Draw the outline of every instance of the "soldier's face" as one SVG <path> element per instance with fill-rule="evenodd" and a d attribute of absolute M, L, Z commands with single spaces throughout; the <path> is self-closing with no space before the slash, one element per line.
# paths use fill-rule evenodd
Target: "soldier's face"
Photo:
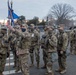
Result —
<path fill-rule="evenodd" d="M 49 30 L 48 33 L 49 36 L 52 36 L 52 30 Z"/>
<path fill-rule="evenodd" d="M 64 28 L 63 30 L 63 27 L 59 27 L 61 28 L 58 28 L 59 32 L 63 32 Z"/>
<path fill-rule="evenodd" d="M 34 29 L 34 26 L 31 26 L 31 29 Z"/>
<path fill-rule="evenodd" d="M 35 30 L 34 29 L 34 27 L 31 27 L 31 31 Z"/>

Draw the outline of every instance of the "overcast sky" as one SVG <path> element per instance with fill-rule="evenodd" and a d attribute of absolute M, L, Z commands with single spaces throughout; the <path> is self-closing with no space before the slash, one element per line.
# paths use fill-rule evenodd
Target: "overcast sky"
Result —
<path fill-rule="evenodd" d="M 21 15 L 27 16 L 26 17 L 26 19 L 31 19 L 35 16 L 38 16 L 41 20 L 43 18 L 47 15 L 49 10 L 54 4 L 59 3 L 65 3 L 69 4 L 76 9 L 76 0 L 12 0 L 13 1 L 13 6 L 14 12 L 20 16 Z M 6 19 L 7 17 L 8 11 L 7 4 L 7 0 L 0 0 L 0 19 Z M 8 0 L 10 1 L 12 1 L 10 0 Z"/>

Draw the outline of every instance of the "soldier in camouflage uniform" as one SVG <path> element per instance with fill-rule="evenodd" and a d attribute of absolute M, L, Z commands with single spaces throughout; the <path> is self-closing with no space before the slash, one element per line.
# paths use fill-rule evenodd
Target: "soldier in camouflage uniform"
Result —
<path fill-rule="evenodd" d="M 59 29 L 58 27 L 59 32 L 58 37 L 58 42 L 57 46 L 58 58 L 59 69 L 55 71 L 62 73 L 60 74 L 62 74 L 66 72 L 66 52 L 68 44 L 68 35 L 64 32 L 64 28 L 63 25 L 60 25 Z"/>
<path fill-rule="evenodd" d="M 20 67 L 23 74 L 24 75 L 29 75 L 29 71 L 28 60 L 29 51 L 30 45 L 30 35 L 28 31 L 26 26 L 25 26 L 20 29 L 22 30 L 19 29 L 18 31 L 16 28 L 16 33 L 19 37 L 19 39 L 18 37 L 19 41 L 17 41 L 17 52 L 16 52 L 19 58 Z"/>
<path fill-rule="evenodd" d="M 18 48 L 17 47 L 17 42 L 18 42 L 20 37 L 15 33 L 17 32 L 11 31 L 10 35 L 9 36 L 9 40 L 10 46 L 14 56 L 14 66 L 16 70 L 14 71 L 17 72 L 21 69 L 20 68 L 19 58 L 16 53 L 16 52 Z M 21 26 L 17 25 L 13 27 L 15 28 L 13 29 L 18 29 L 19 31 L 20 27 Z"/>
<path fill-rule="evenodd" d="M 47 73 L 45 74 L 50 75 L 54 75 L 52 66 L 53 66 L 52 58 L 52 54 L 56 52 L 57 48 L 57 39 L 53 31 L 53 28 L 51 27 L 49 27 L 47 37 L 47 43 L 46 41 L 47 49 L 47 63 L 46 67 L 47 69 Z"/>
<path fill-rule="evenodd" d="M 31 24 L 30 35 L 31 33 L 31 45 L 29 53 L 30 51 L 31 64 L 32 67 L 34 64 L 34 53 L 35 51 L 35 56 L 37 64 L 37 68 L 39 68 L 40 57 L 39 54 L 39 49 L 40 45 L 39 47 L 40 36 L 39 32 L 35 29 L 34 24 Z"/>
<path fill-rule="evenodd" d="M 40 33 L 40 31 L 38 27 L 34 28 Z"/>
<path fill-rule="evenodd" d="M 75 31 L 71 30 L 70 35 L 70 53 L 73 54 L 73 39 L 74 37 L 73 38 L 74 34 L 73 36 L 74 32 Z"/>
<path fill-rule="evenodd" d="M 70 50 L 71 54 L 76 54 L 76 30 L 74 28 L 72 31 L 71 29 L 70 36 Z"/>
<path fill-rule="evenodd" d="M 9 47 L 7 34 L 6 36 L 6 29 L 1 29 L 0 32 L 0 75 L 4 75 L 1 73 L 3 73 L 6 61 L 8 49 Z"/>
<path fill-rule="evenodd" d="M 74 29 L 74 53 L 76 56 L 76 29 Z"/>
<path fill-rule="evenodd" d="M 12 30 L 9 35 L 9 39 L 10 47 L 13 53 L 14 57 L 14 66 L 15 68 L 17 64 L 16 63 L 17 58 L 16 51 L 16 35 Z"/>
<path fill-rule="evenodd" d="M 41 47 L 43 51 L 43 56 L 44 66 L 40 68 L 45 69 L 46 68 L 47 62 L 47 36 L 49 27 L 48 26 L 44 28 L 44 35 L 43 33 L 40 43 L 41 41 Z"/>

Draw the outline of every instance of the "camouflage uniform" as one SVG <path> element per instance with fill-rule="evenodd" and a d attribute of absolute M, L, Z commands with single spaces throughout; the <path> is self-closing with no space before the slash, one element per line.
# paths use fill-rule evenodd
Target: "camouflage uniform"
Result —
<path fill-rule="evenodd" d="M 76 30 L 72 30 L 70 33 L 70 51 L 73 55 L 73 53 L 76 54 Z"/>
<path fill-rule="evenodd" d="M 47 75 L 54 75 L 52 66 L 53 66 L 52 58 L 52 54 L 56 52 L 57 48 L 57 39 L 55 35 L 54 36 L 53 31 L 49 31 L 48 33 L 47 40 L 47 66 L 46 64 L 47 68 Z"/>
<path fill-rule="evenodd" d="M 10 47 L 13 53 L 14 57 L 14 67 L 16 67 L 17 63 L 16 62 L 17 58 L 16 51 L 16 34 L 13 32 L 11 32 L 9 36 L 9 39 Z"/>
<path fill-rule="evenodd" d="M 18 42 L 17 40 L 17 54 L 19 58 L 20 67 L 23 74 L 24 75 L 29 75 L 29 71 L 28 60 L 29 51 L 30 43 L 30 35 L 27 31 L 23 33 L 18 31 L 17 32 L 18 36 L 20 37 L 19 40 Z"/>
<path fill-rule="evenodd" d="M 74 31 L 74 53 L 76 56 L 76 28 Z"/>
<path fill-rule="evenodd" d="M 57 52 L 58 52 L 58 61 L 59 67 L 58 72 L 63 73 L 64 73 L 65 70 L 66 72 L 66 51 L 68 44 L 68 38 L 67 34 L 63 31 L 61 32 L 59 32 L 58 37 Z"/>
<path fill-rule="evenodd" d="M 42 36 L 40 43 L 41 43 L 41 47 L 43 51 L 43 55 L 44 67 L 43 65 L 42 69 L 46 68 L 47 60 L 47 32 L 46 30 Z"/>
<path fill-rule="evenodd" d="M 7 55 L 9 44 L 8 43 L 8 39 L 7 35 L 2 33 L 1 31 L 0 33 L 0 75 L 4 75 L 2 73 L 4 70 L 5 65 L 6 61 Z"/>
<path fill-rule="evenodd" d="M 40 57 L 39 54 L 39 49 L 40 45 L 39 47 L 40 36 L 39 32 L 35 29 L 34 29 L 30 31 L 31 37 L 31 45 L 30 49 L 29 53 L 30 51 L 30 56 L 32 65 L 31 66 L 35 65 L 34 64 L 34 53 L 35 51 L 35 56 L 37 64 L 37 68 L 39 68 Z"/>
<path fill-rule="evenodd" d="M 40 31 L 38 27 L 36 27 L 36 29 L 40 34 Z"/>

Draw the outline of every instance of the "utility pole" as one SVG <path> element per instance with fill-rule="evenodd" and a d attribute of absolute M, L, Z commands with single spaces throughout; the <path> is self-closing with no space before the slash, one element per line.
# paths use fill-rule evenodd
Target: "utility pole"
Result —
<path fill-rule="evenodd" d="M 47 15 L 46 24 L 49 25 L 49 17 Z"/>

